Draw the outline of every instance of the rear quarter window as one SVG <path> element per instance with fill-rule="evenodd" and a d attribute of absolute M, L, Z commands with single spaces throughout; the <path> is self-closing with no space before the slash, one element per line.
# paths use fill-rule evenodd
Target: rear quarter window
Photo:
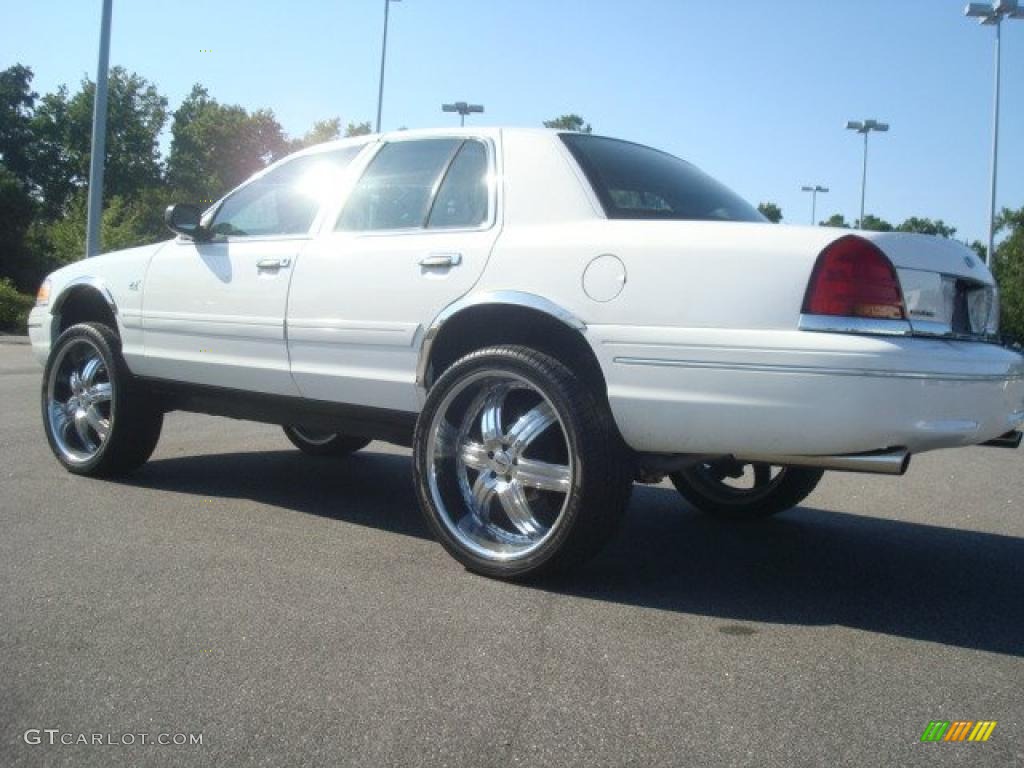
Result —
<path fill-rule="evenodd" d="M 755 208 L 729 189 L 689 163 L 666 153 L 641 145 L 610 138 L 574 133 L 564 133 L 559 136 L 575 158 L 595 192 L 608 218 L 759 222 L 767 221 Z"/>

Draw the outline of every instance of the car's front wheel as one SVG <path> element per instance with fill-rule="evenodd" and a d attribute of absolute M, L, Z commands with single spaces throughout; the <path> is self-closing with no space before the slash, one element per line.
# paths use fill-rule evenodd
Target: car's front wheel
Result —
<path fill-rule="evenodd" d="M 53 346 L 45 369 L 42 388 L 42 413 L 45 432 L 53 453 L 65 468 L 76 474 L 95 476 L 114 476 L 132 471 L 147 461 L 155 448 L 162 428 L 163 414 L 136 383 L 121 356 L 119 339 L 111 329 L 98 323 L 81 323 L 64 331 Z"/>
<path fill-rule="evenodd" d="M 632 470 L 625 448 L 604 403 L 592 387 L 554 358 L 522 346 L 499 346 L 476 351 L 453 364 L 432 387 L 418 421 L 414 441 L 414 474 L 419 500 L 427 520 L 444 547 L 469 569 L 492 577 L 515 579 L 576 565 L 597 551 L 614 531 L 630 496 Z"/>
<path fill-rule="evenodd" d="M 354 453 L 367 446 L 371 441 L 365 438 L 350 436 L 335 432 L 294 425 L 285 425 L 282 429 L 292 444 L 308 455 L 323 456 L 342 456 Z"/>
<path fill-rule="evenodd" d="M 718 517 L 739 520 L 763 518 L 795 507 L 813 491 L 824 474 L 823 470 L 811 468 L 773 466 L 761 463 L 744 463 L 729 458 L 716 461 L 700 463 L 671 475 L 671 480 L 681 495 L 698 510 Z"/>

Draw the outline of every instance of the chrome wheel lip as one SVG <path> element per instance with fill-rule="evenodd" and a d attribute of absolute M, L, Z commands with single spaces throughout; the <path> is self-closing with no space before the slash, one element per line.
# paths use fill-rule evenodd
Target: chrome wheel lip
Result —
<path fill-rule="evenodd" d="M 67 343 L 57 351 L 51 363 L 46 387 L 45 417 L 52 442 L 63 459 L 70 464 L 81 465 L 93 460 L 104 448 L 114 427 L 115 417 L 114 385 L 107 364 L 99 347 L 90 339 L 80 338 Z M 70 371 L 67 366 L 71 352 L 84 347 L 91 351 L 80 362 L 71 364 Z M 65 384 L 70 395 L 65 399 L 60 399 L 57 394 L 60 384 Z M 96 381 L 102 372 L 106 375 L 106 381 Z M 107 403 L 107 415 L 100 407 Z"/>
<path fill-rule="evenodd" d="M 299 438 L 300 440 L 313 446 L 320 447 L 327 445 L 332 441 L 338 437 L 338 432 L 325 433 L 324 437 L 316 437 L 310 434 L 310 432 L 304 428 L 290 424 L 289 428 L 295 436 Z"/>
<path fill-rule="evenodd" d="M 426 450 L 426 473 L 429 492 L 441 523 L 449 535 L 463 547 L 479 557 L 492 562 L 510 562 L 528 557 L 550 540 L 562 526 L 575 483 L 577 463 L 563 418 L 546 394 L 525 377 L 507 370 L 490 368 L 476 371 L 459 381 L 446 395 L 435 411 L 429 427 L 429 438 Z M 481 395 L 488 395 L 488 389 L 477 395 L 469 406 L 458 430 L 453 430 L 447 418 L 451 405 L 471 387 L 487 379 L 494 379 L 512 390 L 528 390 L 541 401 L 529 413 L 544 405 L 549 410 L 554 420 L 540 431 L 557 426 L 564 442 L 568 463 L 564 465 L 549 465 L 545 462 L 533 462 L 525 457 L 518 463 L 528 468 L 543 464 L 566 469 L 567 479 L 558 482 L 559 491 L 565 495 L 550 526 L 538 525 L 533 535 L 515 534 L 496 525 L 469 527 L 468 519 L 476 517 L 470 501 L 483 493 L 490 503 L 498 503 L 493 496 L 503 493 L 513 493 L 529 506 L 529 501 L 520 495 L 525 482 L 516 475 L 496 476 L 498 467 L 510 469 L 529 446 L 528 442 L 513 452 L 508 444 L 503 450 L 484 434 L 484 443 L 467 445 L 468 434 L 474 421 L 482 421 Z M 454 463 L 463 502 L 467 506 L 454 516 L 446 503 L 439 482 L 439 461 L 453 458 L 445 444 L 454 440 Z M 485 463 L 492 471 L 489 480 L 483 480 L 486 471 L 473 465 Z M 471 486 L 466 467 L 479 471 L 476 480 Z M 536 484 L 546 482 L 531 477 L 531 487 L 549 491 Z M 518 524 L 529 529 L 530 523 L 524 516 Z M 533 515 L 533 523 L 539 523 Z"/>

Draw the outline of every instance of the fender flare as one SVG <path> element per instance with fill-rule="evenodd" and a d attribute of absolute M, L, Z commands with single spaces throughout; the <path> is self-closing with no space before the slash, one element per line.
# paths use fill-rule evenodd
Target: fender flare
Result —
<path fill-rule="evenodd" d="M 60 308 L 75 291 L 83 287 L 94 289 L 105 301 L 117 319 L 118 313 L 117 305 L 111 292 L 102 279 L 90 276 L 84 276 L 75 278 L 65 285 L 57 297 L 50 303 L 50 315 L 59 314 Z"/>
<path fill-rule="evenodd" d="M 568 327 L 581 333 L 586 331 L 586 324 L 572 313 L 550 300 L 532 293 L 508 290 L 493 290 L 480 292 L 466 295 L 450 304 L 438 314 L 424 334 L 420 350 L 416 373 L 416 384 L 421 391 L 425 391 L 428 370 L 433 346 L 445 324 L 466 309 L 484 305 L 521 307 L 542 313 L 559 321 Z"/>

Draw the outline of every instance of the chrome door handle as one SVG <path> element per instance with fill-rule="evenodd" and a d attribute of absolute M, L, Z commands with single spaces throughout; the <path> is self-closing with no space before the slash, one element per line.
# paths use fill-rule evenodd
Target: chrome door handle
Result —
<path fill-rule="evenodd" d="M 418 261 L 421 267 L 450 267 L 459 265 L 462 261 L 462 253 L 432 253 Z"/>
<path fill-rule="evenodd" d="M 276 271 L 282 268 L 290 265 L 290 258 L 286 257 L 281 258 L 273 258 L 263 259 L 257 262 L 257 269 L 261 271 Z"/>

